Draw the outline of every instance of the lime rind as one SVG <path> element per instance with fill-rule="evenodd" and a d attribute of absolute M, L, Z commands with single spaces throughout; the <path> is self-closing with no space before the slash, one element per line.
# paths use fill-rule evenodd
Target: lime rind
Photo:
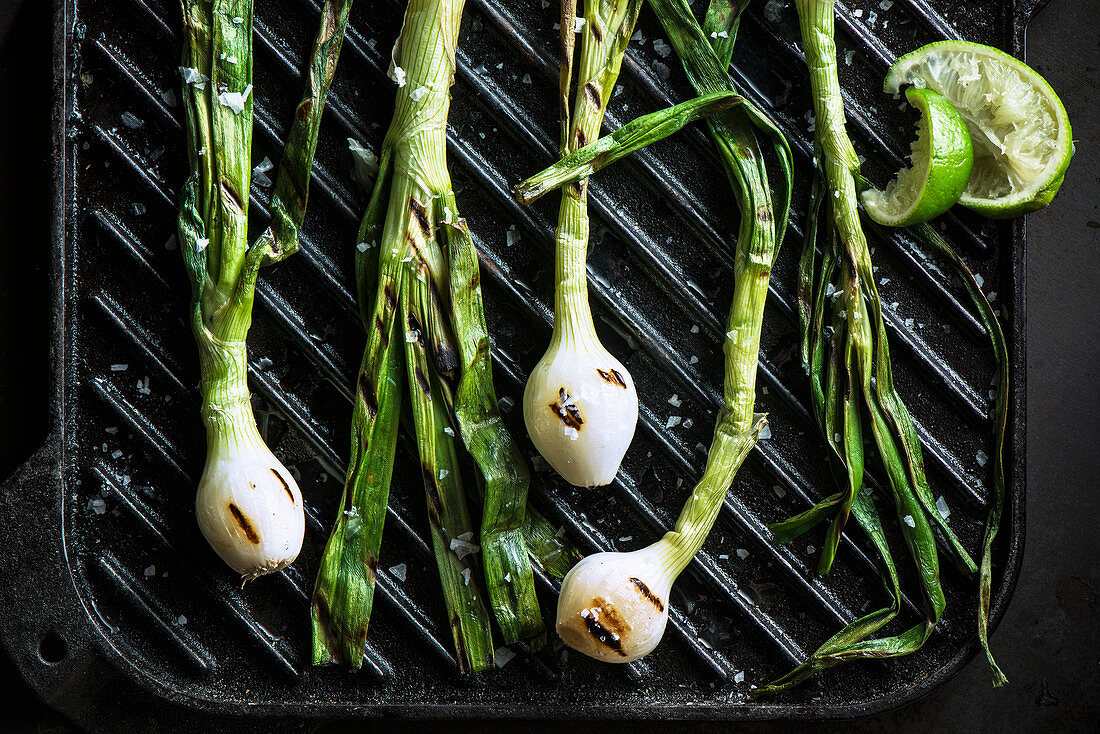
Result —
<path fill-rule="evenodd" d="M 1011 217 L 1044 207 L 1057 192 L 1073 151 L 1071 127 L 1064 108 L 1053 89 L 1037 72 L 1008 54 L 991 47 L 959 41 L 945 41 L 928 45 L 901 58 L 890 68 L 884 86 L 885 92 L 897 94 L 904 85 L 931 89 L 946 96 L 965 119 L 974 145 L 975 163 L 971 181 L 958 202 L 991 217 Z"/>
<path fill-rule="evenodd" d="M 973 149 L 965 122 L 946 98 L 932 91 L 911 87 L 905 91 L 908 102 L 922 113 L 917 125 L 916 136 L 911 146 L 910 166 L 899 171 L 883 190 L 873 189 L 861 193 L 861 202 L 872 220 L 885 226 L 908 226 L 929 220 L 947 211 L 959 198 L 968 184 L 973 166 Z"/>

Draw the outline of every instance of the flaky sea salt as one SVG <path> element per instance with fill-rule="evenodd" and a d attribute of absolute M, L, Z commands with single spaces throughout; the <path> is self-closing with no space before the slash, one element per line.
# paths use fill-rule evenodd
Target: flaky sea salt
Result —
<path fill-rule="evenodd" d="M 401 563 L 393 566 L 388 569 L 390 574 L 402 582 L 406 581 L 407 569 L 406 564 Z"/>

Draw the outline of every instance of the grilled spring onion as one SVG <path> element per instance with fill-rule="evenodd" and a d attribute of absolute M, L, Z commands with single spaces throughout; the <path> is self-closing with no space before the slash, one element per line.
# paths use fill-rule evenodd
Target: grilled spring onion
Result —
<path fill-rule="evenodd" d="M 538 647 L 545 635 L 534 587 L 531 559 L 545 572 L 561 577 L 579 556 L 542 516 L 525 506 L 529 477 L 524 460 L 501 418 L 491 377 L 490 349 L 479 282 L 477 255 L 466 224 L 457 207 L 446 164 L 446 128 L 462 0 L 410 0 L 389 73 L 398 85 L 395 114 L 382 146 L 378 176 L 359 233 L 356 260 L 358 291 L 368 341 L 359 374 L 352 424 L 352 456 L 337 521 L 324 552 L 312 602 L 314 664 L 343 660 L 357 668 L 361 665 L 392 471 L 403 394 L 407 394 L 427 498 L 432 540 L 461 671 L 479 671 L 492 663 L 493 648 L 478 559 L 480 554 L 489 601 L 507 644 L 523 640 Z M 475 524 L 470 516 L 458 453 L 464 447 L 476 462 L 481 503 L 480 544 L 475 541 Z"/>
<path fill-rule="evenodd" d="M 791 154 L 783 136 L 760 112 L 744 101 L 739 106 L 714 114 L 706 120 L 734 189 L 742 216 L 734 263 L 735 290 L 724 346 L 727 361 L 722 405 L 704 473 L 681 512 L 674 529 L 654 544 L 630 553 L 599 553 L 581 560 L 564 580 L 557 610 L 557 630 L 567 644 L 594 658 L 613 663 L 631 662 L 649 653 L 659 643 L 668 620 L 671 587 L 708 536 L 739 467 L 756 442 L 767 418 L 754 412 L 755 381 L 762 320 L 771 269 L 786 227 L 791 191 Z M 738 11 L 729 3 L 713 2 L 701 29 L 684 0 L 650 0 L 696 91 L 704 95 L 733 90 L 727 71 L 737 27 Z M 779 159 L 781 215 L 775 218 L 763 154 L 754 132 L 757 128 L 768 137 Z"/>
<path fill-rule="evenodd" d="M 789 688 L 817 671 L 845 660 L 902 656 L 917 651 L 932 633 L 946 605 L 939 579 L 939 561 L 932 524 L 936 525 L 953 559 L 962 572 L 971 573 L 977 569 L 934 505 L 924 473 L 920 445 L 910 417 L 893 384 L 881 304 L 856 203 L 856 192 L 869 186 L 860 176 L 858 159 L 845 130 L 845 119 L 837 72 L 832 0 L 796 0 L 815 103 L 815 149 L 818 163 L 799 274 L 799 301 L 803 364 L 809 375 L 815 414 L 838 466 L 842 468 L 846 486 L 808 511 L 771 527 L 778 542 L 788 541 L 833 516 L 818 570 L 828 572 L 850 510 L 871 538 L 886 565 L 893 597 L 891 606 L 868 614 L 839 631 L 798 668 L 758 692 L 765 693 Z M 897 575 L 868 486 L 864 488 L 863 407 L 890 484 L 904 540 L 919 574 L 926 619 L 892 638 L 867 639 L 900 612 L 900 593 Z M 989 550 L 998 525 L 1003 488 L 1002 449 L 1007 392 L 1001 392 L 997 402 L 998 475 L 984 544 L 979 611 L 981 640 L 998 686 L 1005 681 L 988 650 L 986 625 L 990 585 Z M 959 257 L 926 224 L 914 230 L 959 270 L 992 338 L 1000 367 L 1000 391 L 1007 391 L 1007 352 L 996 318 Z M 825 328 L 825 308 L 831 308 L 831 327 Z M 818 246 L 824 252 L 820 262 L 815 258 Z"/>
<path fill-rule="evenodd" d="M 595 331 L 587 295 L 586 261 L 589 232 L 586 178 L 563 188 L 555 239 L 555 320 L 549 347 L 529 376 L 524 395 L 524 416 L 527 430 L 537 450 L 564 479 L 577 486 L 599 486 L 611 483 L 632 439 L 637 424 L 638 404 L 634 382 L 625 367 L 603 347 Z M 562 137 L 559 149 L 563 157 L 597 139 L 607 102 L 610 98 L 643 0 L 586 0 L 583 19 L 576 17 L 576 0 L 563 1 L 561 32 L 563 52 L 560 79 Z M 573 76 L 574 27 L 581 20 L 583 37 L 572 113 L 567 104 Z"/>
<path fill-rule="evenodd" d="M 312 50 L 309 86 L 294 121 L 280 164 L 271 206 L 273 217 L 270 226 L 251 246 L 247 241 L 247 205 L 250 187 L 253 108 L 252 82 L 252 1 L 181 0 L 186 36 L 181 69 L 191 171 L 180 196 L 179 243 L 192 285 L 191 327 L 200 353 L 202 412 L 207 438 L 207 456 L 196 498 L 196 515 L 203 534 L 221 558 L 247 580 L 287 567 L 300 552 L 304 531 L 303 499 L 294 479 L 264 443 L 256 427 L 247 382 L 246 342 L 259 267 L 280 261 L 298 249 L 298 230 L 305 216 L 309 180 L 323 107 L 336 66 L 351 1 L 328 0 L 323 7 L 321 27 Z"/>

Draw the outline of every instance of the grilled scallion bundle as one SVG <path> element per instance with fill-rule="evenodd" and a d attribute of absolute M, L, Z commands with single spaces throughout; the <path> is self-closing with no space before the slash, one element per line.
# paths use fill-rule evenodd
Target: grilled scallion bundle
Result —
<path fill-rule="evenodd" d="M 199 349 L 203 417 L 207 436 L 207 459 L 196 497 L 196 515 L 203 534 L 221 558 L 247 580 L 282 569 L 297 557 L 305 531 L 302 498 L 294 479 L 264 443 L 255 424 L 247 382 L 246 337 L 250 324 L 258 269 L 293 254 L 298 249 L 298 229 L 304 220 L 309 182 L 322 110 L 335 70 L 351 1 L 330 0 L 323 5 L 321 26 L 312 51 L 308 91 L 298 109 L 280 164 L 271 207 L 273 218 L 270 226 L 252 245 L 247 242 L 247 209 L 250 187 L 253 108 L 252 79 L 252 0 L 181 0 L 186 37 L 181 70 L 191 172 L 180 195 L 179 243 L 192 285 L 191 328 Z"/>
<path fill-rule="evenodd" d="M 358 379 L 353 416 L 351 459 L 336 523 L 324 553 L 313 596 L 313 663 L 342 661 L 361 666 L 392 472 L 402 398 L 407 396 L 425 489 L 431 537 L 461 671 L 478 671 L 492 664 L 493 650 L 487 601 L 507 642 L 542 643 L 544 629 L 535 593 L 531 560 L 548 573 L 561 576 L 578 556 L 541 516 L 525 507 L 529 476 L 525 462 L 502 420 L 491 376 L 490 343 L 485 324 L 477 258 L 470 232 L 458 209 L 446 164 L 446 128 L 463 0 L 410 0 L 389 73 L 398 86 L 394 116 L 383 143 L 377 179 L 359 233 L 356 260 L 358 292 L 368 339 Z M 468 496 L 458 453 L 466 449 L 476 464 L 478 497 Z M 474 499 L 482 509 L 480 529 L 466 503 Z"/>
<path fill-rule="evenodd" d="M 823 668 L 851 659 L 893 657 L 916 652 L 933 632 L 946 603 L 940 583 L 935 527 L 957 567 L 966 574 L 978 569 L 935 506 L 925 474 L 921 448 L 910 415 L 894 387 L 887 336 L 869 252 L 857 206 L 857 192 L 869 186 L 859 175 L 859 161 L 846 132 L 834 41 L 834 0 L 796 0 L 814 99 L 816 172 L 799 276 L 799 306 L 802 335 L 802 362 L 809 375 L 815 415 L 844 479 L 844 488 L 804 513 L 771 527 L 778 542 L 786 542 L 832 517 L 819 566 L 821 573 L 829 571 L 850 512 L 871 538 L 884 561 L 893 596 L 891 605 L 862 617 L 839 631 L 798 668 L 759 692 L 787 689 Z M 868 423 L 886 473 L 903 537 L 919 576 L 926 619 L 899 635 L 884 638 L 868 639 L 901 611 L 898 577 L 870 491 L 865 485 L 863 425 Z M 1001 372 L 1000 390 L 1007 391 L 1007 352 L 995 317 L 961 260 L 926 224 L 914 230 L 959 269 L 992 337 Z M 998 523 L 1004 485 L 999 456 L 997 490 L 992 500 L 982 567 L 981 639 L 988 655 L 985 624 L 988 611 L 990 546 Z M 1002 448 L 1006 391 L 997 400 L 997 444 Z M 996 685 L 1005 680 L 989 655 Z"/>
<path fill-rule="evenodd" d="M 651 546 L 629 553 L 600 552 L 579 562 L 564 580 L 557 613 L 557 630 L 567 644 L 595 658 L 609 662 L 628 662 L 650 653 L 660 641 L 668 620 L 671 586 L 702 545 L 711 529 L 739 467 L 755 444 L 767 418 L 754 412 L 755 382 L 763 312 L 772 267 L 786 227 L 791 191 L 791 155 L 784 138 L 760 111 L 741 99 L 738 105 L 706 118 L 734 191 L 742 218 L 733 266 L 735 289 L 724 345 L 726 358 L 723 400 L 704 472 L 684 507 L 673 530 Z M 683 0 L 650 0 L 694 88 L 705 97 L 734 91 L 727 70 L 737 28 L 738 10 L 730 3 L 713 2 L 705 18 L 705 33 Z M 781 171 L 779 178 L 780 215 L 775 217 L 767 172 L 756 132 L 763 132 L 777 155 Z"/>

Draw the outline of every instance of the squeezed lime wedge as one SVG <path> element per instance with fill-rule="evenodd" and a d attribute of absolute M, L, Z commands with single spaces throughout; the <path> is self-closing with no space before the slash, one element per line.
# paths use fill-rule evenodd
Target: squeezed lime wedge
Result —
<path fill-rule="evenodd" d="M 933 90 L 947 97 L 967 123 L 974 149 L 974 166 L 969 183 L 959 200 L 961 204 L 992 218 L 1014 217 L 1047 206 L 1060 186 L 1074 150 L 1068 116 L 1056 93 L 1038 73 L 1020 61 L 996 48 L 962 41 L 945 41 L 930 44 L 900 58 L 888 71 L 883 89 L 896 95 L 905 84 Z"/>
<path fill-rule="evenodd" d="M 884 190 L 873 189 L 861 193 L 861 201 L 871 220 L 887 226 L 906 226 L 921 223 L 940 215 L 957 202 L 969 183 L 974 162 L 973 148 L 966 124 L 962 117 L 945 97 L 929 89 L 909 87 L 905 93 L 909 103 L 922 112 L 910 157 L 911 167 L 901 170 Z"/>

